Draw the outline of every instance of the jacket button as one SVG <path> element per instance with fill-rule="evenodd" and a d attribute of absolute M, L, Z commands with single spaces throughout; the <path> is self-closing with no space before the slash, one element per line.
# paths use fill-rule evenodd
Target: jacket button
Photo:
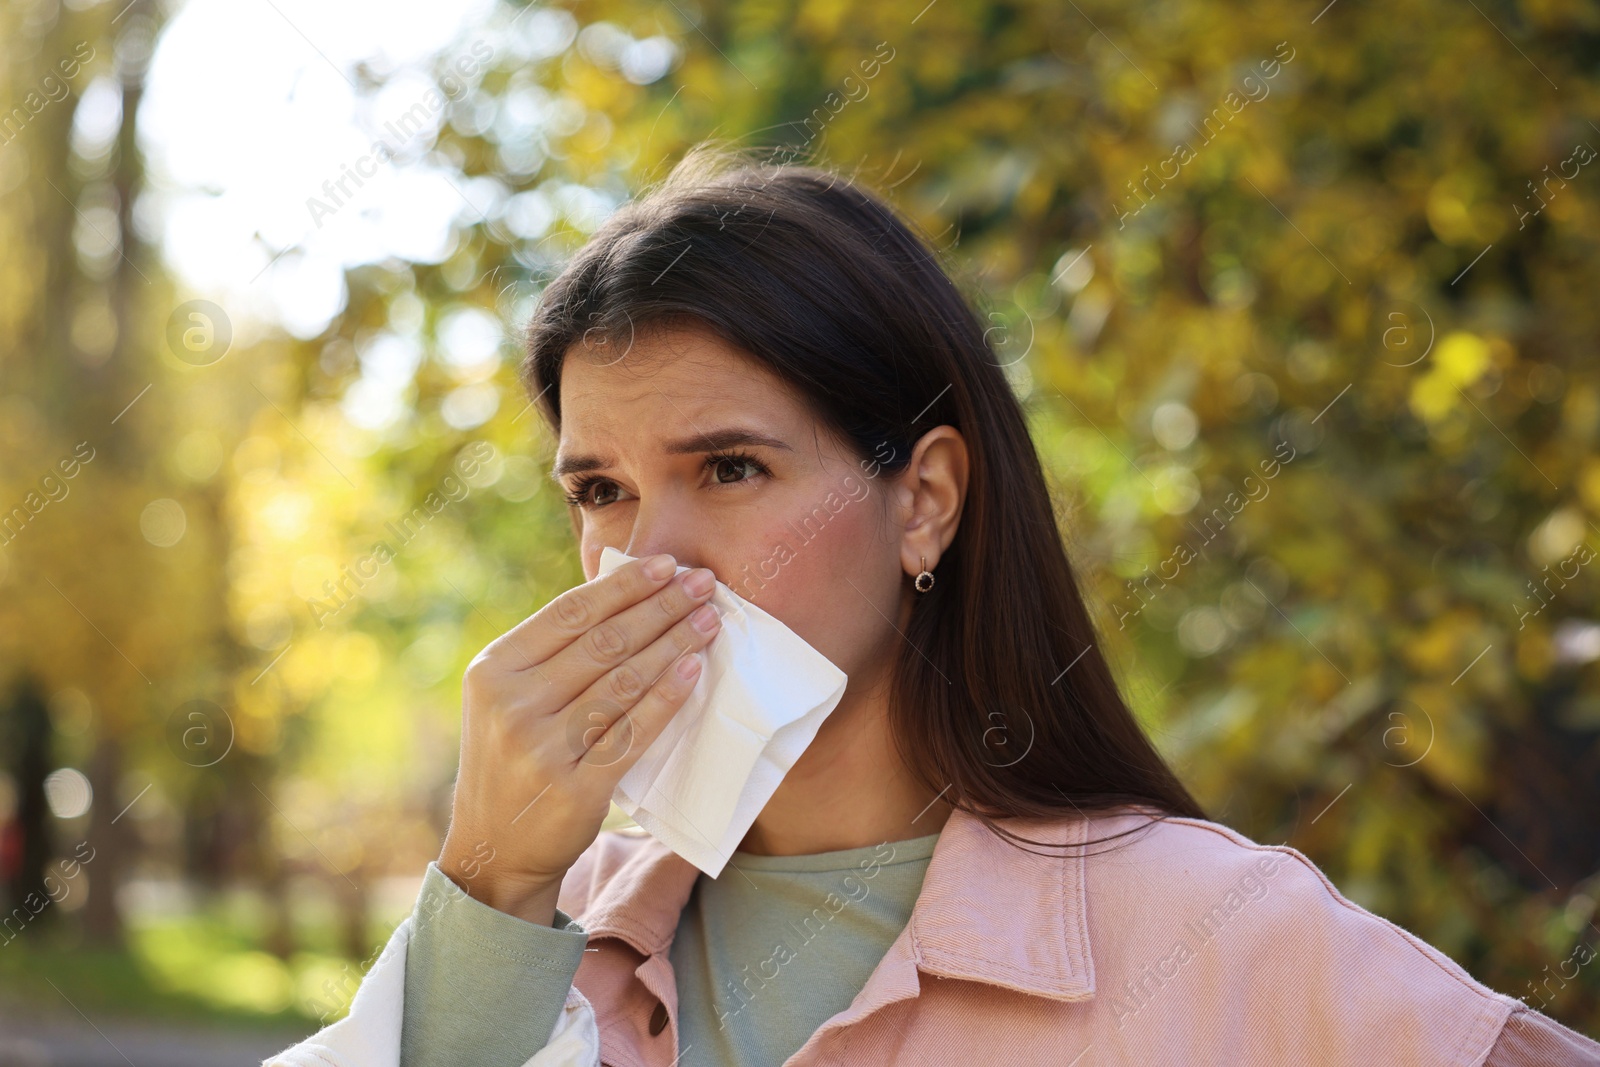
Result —
<path fill-rule="evenodd" d="M 663 1002 L 658 1001 L 657 1005 L 652 1013 L 649 1024 L 649 1031 L 651 1036 L 659 1035 L 666 1027 L 668 1022 L 668 1012 Z"/>

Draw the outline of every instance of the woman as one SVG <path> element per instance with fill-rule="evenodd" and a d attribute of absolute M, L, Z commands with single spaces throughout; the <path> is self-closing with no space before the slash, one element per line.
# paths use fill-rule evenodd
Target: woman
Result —
<path fill-rule="evenodd" d="M 587 581 L 489 645 L 466 671 L 461 759 L 449 831 L 413 914 L 367 977 L 348 1017 L 279 1061 L 531 1065 L 594 1062 L 623 1065 L 886 1064 L 1511 1064 L 1600 1063 L 1600 1046 L 1476 982 L 1443 954 L 1346 900 L 1298 851 L 1259 845 L 1211 821 L 1156 752 L 1119 695 L 1074 580 L 1023 414 L 973 312 L 929 250 L 884 204 L 846 179 L 811 168 L 753 164 L 699 150 L 650 195 L 617 211 L 546 290 L 531 327 L 525 381 L 559 440 L 554 472 L 570 502 Z M 714 880 L 647 836 L 599 831 L 615 786 L 685 700 L 720 622 L 707 603 L 716 578 L 781 621 L 847 673 L 847 692 Z M 596 579 L 605 545 L 638 558 Z"/>

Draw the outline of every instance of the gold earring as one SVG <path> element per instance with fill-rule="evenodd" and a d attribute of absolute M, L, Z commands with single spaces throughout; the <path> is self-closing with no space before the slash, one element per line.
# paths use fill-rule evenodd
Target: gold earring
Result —
<path fill-rule="evenodd" d="M 926 593 L 933 587 L 935 579 L 933 574 L 926 567 L 925 557 L 918 556 L 922 569 L 915 579 L 915 588 L 920 593 Z"/>

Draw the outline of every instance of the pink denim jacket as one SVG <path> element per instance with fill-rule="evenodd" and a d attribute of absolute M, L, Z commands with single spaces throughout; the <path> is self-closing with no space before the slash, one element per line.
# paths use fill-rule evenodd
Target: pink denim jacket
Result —
<path fill-rule="evenodd" d="M 1600 1046 L 1476 981 L 1442 952 L 1345 899 L 1313 863 L 1292 848 L 1260 845 L 1219 824 L 1184 817 L 1157 821 L 1130 809 L 1084 819 L 1008 821 L 1006 827 L 1036 840 L 1075 844 L 1145 825 L 1129 837 L 1060 855 L 1030 855 L 996 837 L 972 816 L 955 811 L 942 831 L 910 920 L 848 1008 L 826 1021 L 784 1067 L 851 1064 L 962 1065 L 992 1063 L 1087 1067 L 1094 1065 L 1217 1064 L 1246 1067 L 1316 1064 L 1508 1067 L 1513 1064 L 1600 1063 Z M 573 985 L 593 1007 L 602 1064 L 612 1067 L 672 1067 L 678 1054 L 676 984 L 667 951 L 698 871 L 650 836 L 606 831 L 583 855 L 565 878 L 558 905 L 586 928 L 590 940 Z"/>

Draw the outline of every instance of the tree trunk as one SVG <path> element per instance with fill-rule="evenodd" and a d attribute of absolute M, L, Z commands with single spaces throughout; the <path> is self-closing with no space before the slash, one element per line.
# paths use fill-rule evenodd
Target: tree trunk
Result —
<path fill-rule="evenodd" d="M 52 853 L 44 780 L 50 770 L 51 726 L 46 703 L 35 679 L 26 675 L 16 688 L 6 713 L 3 752 L 7 754 L 5 769 L 13 778 L 16 800 L 14 819 L 7 832 L 15 850 L 8 855 L 0 855 L 0 875 L 3 879 L 5 911 L 9 912 L 33 893 L 46 898 L 44 878 Z M 29 927 L 55 919 L 48 907 L 28 923 Z"/>
<path fill-rule="evenodd" d="M 88 892 L 82 915 L 86 940 L 97 947 L 122 948 L 125 943 L 125 930 L 117 898 L 117 891 L 125 864 L 127 823 L 113 823 L 120 813 L 116 801 L 122 768 L 121 746 L 114 740 L 103 739 L 97 743 L 90 765 L 89 776 L 95 797 L 87 840 L 94 850 L 92 860 L 84 866 Z"/>

